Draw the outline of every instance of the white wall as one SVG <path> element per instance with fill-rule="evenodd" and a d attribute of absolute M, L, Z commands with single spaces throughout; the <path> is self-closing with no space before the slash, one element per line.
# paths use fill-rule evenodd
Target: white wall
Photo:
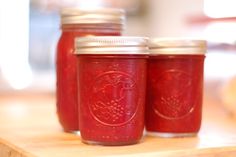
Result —
<path fill-rule="evenodd" d="M 203 14 L 203 0 L 146 0 L 147 6 L 147 8 L 146 13 L 144 17 L 140 17 L 128 18 L 128 29 L 126 34 L 131 35 L 144 35 L 152 37 L 174 37 L 189 36 L 189 28 L 186 23 L 186 18 L 188 18 L 192 16 L 193 15 L 199 15 Z"/>

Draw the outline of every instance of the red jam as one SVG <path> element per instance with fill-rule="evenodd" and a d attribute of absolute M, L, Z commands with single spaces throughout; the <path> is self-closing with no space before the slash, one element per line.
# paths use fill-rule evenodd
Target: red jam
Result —
<path fill-rule="evenodd" d="M 74 53 L 74 41 L 75 37 L 92 36 L 117 36 L 121 35 L 120 30 L 114 30 L 107 28 L 99 28 L 99 24 L 97 29 L 95 25 L 84 25 L 84 26 L 72 24 L 71 25 L 67 24 L 62 26 L 62 34 L 58 43 L 57 52 L 57 59 L 56 63 L 57 75 L 57 88 L 56 92 L 57 100 L 57 111 L 59 119 L 64 131 L 68 132 L 79 131 L 78 113 L 77 80 L 77 61 L 76 56 L 72 53 Z M 91 29 L 89 26 L 93 26 Z"/>
<path fill-rule="evenodd" d="M 166 55 L 155 55 L 149 57 L 148 66 L 147 97 L 146 120 L 146 128 L 148 132 L 167 133 L 175 134 L 182 133 L 196 133 L 199 131 L 201 124 L 202 102 L 203 88 L 203 75 L 204 55 L 174 55 L 168 54 Z"/>
<path fill-rule="evenodd" d="M 148 50 L 147 43 L 147 39 L 142 37 L 85 37 L 85 38 L 76 38 L 76 52 L 78 63 L 78 89 L 80 113 L 79 115 L 80 133 L 83 142 L 89 144 L 112 145 L 125 145 L 138 143 L 143 135 L 144 123 L 144 113 L 146 89 L 146 79 L 147 57 Z"/>
<path fill-rule="evenodd" d="M 79 80 L 80 114 L 80 130 L 82 139 L 86 143 L 108 145 L 118 145 L 133 144 L 139 142 L 142 136 L 144 127 L 144 109 L 145 99 L 146 77 L 146 57 L 142 56 L 128 55 L 80 55 L 78 58 L 79 63 L 78 67 L 79 75 Z"/>

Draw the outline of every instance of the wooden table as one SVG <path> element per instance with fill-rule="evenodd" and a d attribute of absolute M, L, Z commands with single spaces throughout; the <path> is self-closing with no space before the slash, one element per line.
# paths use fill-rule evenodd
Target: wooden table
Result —
<path fill-rule="evenodd" d="M 231 157 L 236 157 L 236 120 L 227 114 L 217 100 L 209 98 L 205 98 L 204 106 L 203 123 L 201 131 L 197 137 L 185 138 L 163 138 L 145 137 L 140 144 L 128 146 L 111 147 L 105 146 L 94 146 L 83 144 L 78 136 L 66 133 L 63 133 L 56 117 L 55 100 L 53 94 L 0 94 L 0 157 L 29 157 L 33 156 L 42 157 L 69 157 L 110 156 L 114 157 L 118 156 L 131 157 L 144 156 L 173 157 L 188 157 L 192 156 L 197 157 L 214 157 L 218 156 Z"/>

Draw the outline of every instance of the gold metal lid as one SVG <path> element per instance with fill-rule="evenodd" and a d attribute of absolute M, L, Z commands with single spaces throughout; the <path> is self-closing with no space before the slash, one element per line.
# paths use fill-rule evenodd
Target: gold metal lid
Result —
<path fill-rule="evenodd" d="M 144 54 L 148 54 L 148 39 L 144 37 L 137 37 L 117 36 L 98 36 L 96 37 L 88 37 L 76 38 L 75 40 L 75 44 L 76 50 L 75 54 L 81 55 L 82 54 L 138 54 L 136 55 Z"/>
<path fill-rule="evenodd" d="M 154 54 L 191 54 L 205 54 L 207 45 L 207 42 L 204 40 L 199 40 L 183 38 L 157 38 L 153 39 L 150 39 L 149 44 L 148 43 L 149 47 L 150 51 L 149 51 L 151 55 Z"/>
<path fill-rule="evenodd" d="M 125 11 L 121 9 L 109 8 L 102 8 L 90 9 L 72 8 L 65 8 L 61 10 L 61 24 L 113 24 L 124 25 L 125 21 Z"/>

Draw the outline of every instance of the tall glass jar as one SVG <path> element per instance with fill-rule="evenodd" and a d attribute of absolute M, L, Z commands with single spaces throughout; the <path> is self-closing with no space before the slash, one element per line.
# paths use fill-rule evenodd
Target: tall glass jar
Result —
<path fill-rule="evenodd" d="M 194 135 L 199 131 L 201 124 L 202 105 L 203 87 L 203 71 L 206 46 L 206 41 L 200 40 L 159 39 L 154 39 L 150 41 L 150 54 L 148 64 L 147 98 L 146 115 L 146 129 L 148 134 L 167 137 L 188 136 Z"/>
<path fill-rule="evenodd" d="M 61 15 L 61 25 L 62 33 L 60 38 L 58 42 L 57 51 L 56 63 L 57 83 L 56 89 L 57 107 L 57 112 L 59 120 L 65 132 L 75 132 L 79 130 L 78 115 L 78 108 L 77 85 L 77 61 L 75 55 L 73 55 L 74 49 L 74 41 L 75 37 L 92 36 L 120 36 L 122 32 L 123 27 L 125 18 L 123 11 L 118 9 L 101 9 L 87 10 L 83 10 L 76 8 L 67 8 L 62 10 Z"/>
<path fill-rule="evenodd" d="M 139 142 L 142 136 L 144 127 L 144 111 L 145 101 L 146 79 L 146 69 L 148 48 L 146 39 L 139 37 L 88 37 L 86 38 L 79 38 L 76 40 L 78 67 L 78 89 L 80 108 L 79 120 L 81 137 L 83 142 L 90 144 L 113 145 L 125 145 L 137 143 Z"/>

